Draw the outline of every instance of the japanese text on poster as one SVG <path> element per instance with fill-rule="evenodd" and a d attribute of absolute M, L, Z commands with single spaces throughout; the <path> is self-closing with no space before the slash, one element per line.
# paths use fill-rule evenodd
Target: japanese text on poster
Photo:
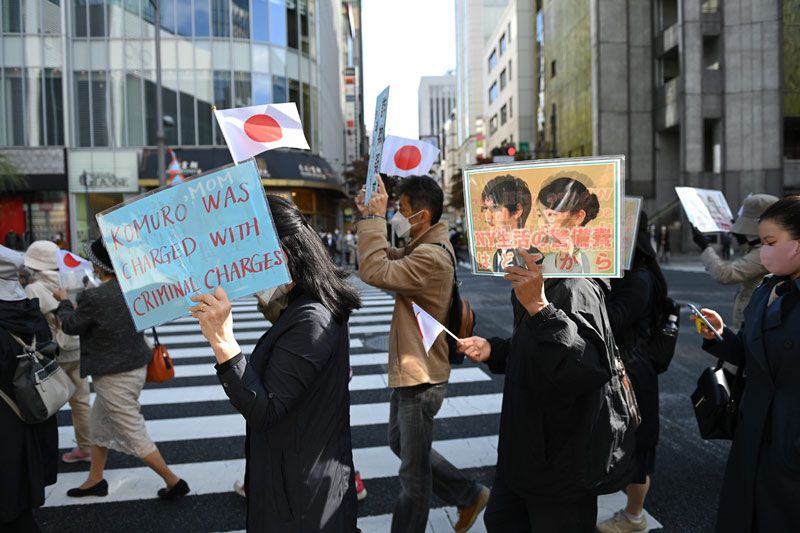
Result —
<path fill-rule="evenodd" d="M 722 191 L 684 187 L 676 187 L 675 189 L 689 221 L 694 226 L 701 232 L 705 233 L 722 232 L 729 232 L 732 226 L 732 213 Z"/>
<path fill-rule="evenodd" d="M 369 156 L 364 203 L 368 204 L 372 193 L 377 190 L 377 181 L 376 177 L 380 172 L 383 147 L 385 136 L 385 127 L 388 108 L 389 91 L 390 87 L 387 86 L 378 96 L 376 102 L 376 108 L 371 145 Z"/>

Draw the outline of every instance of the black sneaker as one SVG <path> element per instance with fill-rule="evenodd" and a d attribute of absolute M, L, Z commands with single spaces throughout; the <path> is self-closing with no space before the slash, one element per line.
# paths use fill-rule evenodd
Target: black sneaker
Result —
<path fill-rule="evenodd" d="M 104 479 L 94 485 L 85 489 L 77 488 L 69 489 L 66 496 L 73 497 L 102 496 L 103 497 L 108 495 L 108 482 Z"/>
<path fill-rule="evenodd" d="M 172 488 L 162 488 L 158 490 L 158 497 L 164 500 L 174 500 L 186 495 L 191 491 L 187 483 L 181 478 Z"/>

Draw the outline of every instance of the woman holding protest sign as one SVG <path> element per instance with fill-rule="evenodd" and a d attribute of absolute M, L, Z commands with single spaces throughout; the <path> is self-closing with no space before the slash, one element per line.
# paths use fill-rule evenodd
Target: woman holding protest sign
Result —
<path fill-rule="evenodd" d="M 247 420 L 245 487 L 248 501 L 247 531 L 356 531 L 357 507 L 349 415 L 349 314 L 361 305 L 357 290 L 347 282 L 348 273 L 334 264 L 322 242 L 294 204 L 277 196 L 269 195 L 268 202 L 292 280 L 289 284 L 276 288 L 268 301 L 288 293 L 288 305 L 277 316 L 273 325 L 258 342 L 249 360 L 244 357 L 234 336 L 231 306 L 224 289 L 192 297 L 199 304 L 191 309 L 216 355 L 218 377 L 233 405 Z"/>
<path fill-rule="evenodd" d="M 91 412 L 90 428 L 92 445 L 90 471 L 87 480 L 79 487 L 71 489 L 66 494 L 72 497 L 107 496 L 109 488 L 104 472 L 109 448 L 138 457 L 165 480 L 166 487 L 158 490 L 158 496 L 163 499 L 175 499 L 186 495 L 190 490 L 186 482 L 173 473 L 148 435 L 140 409 L 139 398 L 145 382 L 147 365 L 153 356 L 141 332 L 137 332 L 128 310 L 109 255 L 101 238 L 85 245 L 85 252 L 101 282 L 100 286 L 86 290 L 77 297 L 77 309 L 67 298 L 66 289 L 53 290 L 54 297 L 60 302 L 56 312 L 64 334 L 80 336 L 81 356 L 80 375 L 84 377 L 91 375 L 96 395 Z"/>

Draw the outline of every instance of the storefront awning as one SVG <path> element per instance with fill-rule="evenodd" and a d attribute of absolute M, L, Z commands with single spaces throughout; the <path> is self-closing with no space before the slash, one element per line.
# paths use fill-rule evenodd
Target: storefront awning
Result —
<path fill-rule="evenodd" d="M 270 187 L 306 187 L 333 190 L 343 194 L 344 182 L 342 176 L 336 174 L 331 166 L 323 157 L 308 151 L 279 149 L 262 153 L 255 158 L 264 185 Z M 224 148 L 175 149 L 174 153 L 183 174 L 186 178 L 232 163 L 230 153 Z M 139 170 L 139 182 L 141 186 L 158 186 L 157 173 L 157 151 L 153 149 L 144 149 Z M 171 155 L 167 151 L 166 166 L 170 167 Z"/>

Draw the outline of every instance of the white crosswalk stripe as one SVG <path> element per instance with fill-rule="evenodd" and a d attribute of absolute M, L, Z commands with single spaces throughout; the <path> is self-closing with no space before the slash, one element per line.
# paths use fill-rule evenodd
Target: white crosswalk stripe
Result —
<path fill-rule="evenodd" d="M 184 317 L 157 328 L 160 343 L 167 345 L 175 364 L 176 378 L 165 384 L 147 387 L 140 396 L 148 432 L 158 445 L 174 472 L 191 485 L 190 499 L 230 493 L 234 482 L 241 481 L 244 470 L 243 450 L 245 419 L 233 409 L 216 377 L 214 357 L 194 318 Z M 386 341 L 394 306 L 394 296 L 356 281 L 361 290 L 363 307 L 350 317 L 350 360 L 354 373 L 350 383 L 354 465 L 360 472 L 372 500 L 381 503 L 360 509 L 359 526 L 365 533 L 389 531 L 399 462 L 386 443 L 389 406 Z M 468 364 L 452 369 L 447 395 L 436 417 L 434 447 L 454 464 L 491 485 L 496 457 L 498 419 L 502 404 L 502 380 L 493 380 L 485 369 Z M 109 484 L 108 497 L 68 498 L 65 491 L 85 481 L 89 464 L 63 466 L 56 484 L 46 488 L 46 503 L 39 516 L 50 517 L 52 524 L 60 523 L 60 516 L 76 508 L 106 523 L 125 519 L 120 513 L 138 512 L 141 528 L 151 532 L 175 530 L 155 513 L 150 523 L 146 509 L 156 505 L 156 493 L 163 483 L 151 470 L 135 460 L 112 452 L 104 475 Z M 197 513 L 201 516 L 180 516 L 203 531 L 238 531 L 244 529 L 244 503 L 240 507 L 222 508 L 207 503 L 172 509 L 171 513 Z M 233 303 L 234 333 L 244 353 L 248 354 L 271 325 L 256 308 L 256 298 L 244 298 Z M 459 513 L 455 508 L 432 508 L 427 531 L 451 531 Z M 74 433 L 70 418 L 70 408 L 67 404 L 59 414 L 58 443 L 63 452 L 74 447 Z M 604 519 L 624 504 L 618 494 L 601 498 L 599 519 Z M 486 531 L 480 518 L 470 532 Z M 659 524 L 648 515 L 651 526 Z"/>

